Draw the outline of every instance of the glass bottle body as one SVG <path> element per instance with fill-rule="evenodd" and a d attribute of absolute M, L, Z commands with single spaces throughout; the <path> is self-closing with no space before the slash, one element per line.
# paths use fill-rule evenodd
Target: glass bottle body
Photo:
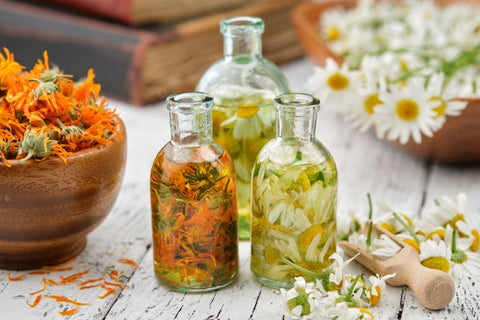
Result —
<path fill-rule="evenodd" d="M 189 130 L 180 143 L 174 139 L 161 149 L 152 166 L 150 185 L 152 216 L 153 245 L 155 274 L 162 283 L 177 291 L 190 292 L 208 291 L 223 287 L 233 282 L 237 274 L 238 266 L 237 216 L 235 174 L 233 163 L 228 154 L 219 146 L 208 139 L 208 133 L 200 133 L 196 130 Z M 172 127 L 181 135 L 182 128 L 189 120 L 185 118 L 180 121 L 176 120 Z M 206 118 L 196 115 L 197 120 Z M 208 130 L 209 126 L 198 126 Z"/>
<path fill-rule="evenodd" d="M 302 268 L 319 273 L 330 264 L 329 257 L 336 251 L 336 208 L 337 172 L 335 163 L 330 153 L 314 136 L 316 110 L 289 113 L 278 114 L 280 125 L 277 125 L 277 138 L 271 141 L 261 150 L 254 168 L 252 184 L 252 205 L 251 268 L 258 281 L 270 287 L 291 287 L 295 281 L 293 277 L 302 276 L 309 280 L 314 280 L 289 264 L 286 259 Z M 277 112 L 282 113 L 282 105 Z"/>
<path fill-rule="evenodd" d="M 257 155 L 266 142 L 275 137 L 273 100 L 276 95 L 288 92 L 287 82 L 281 71 L 270 61 L 261 56 L 261 35 L 263 31 L 263 22 L 260 18 L 246 17 L 237 17 L 222 21 L 220 28 L 224 36 L 224 51 L 225 57 L 210 67 L 197 85 L 197 89 L 211 93 L 214 97 L 215 102 L 213 110 L 213 137 L 217 143 L 226 149 L 234 162 L 237 175 L 239 226 L 240 240 L 248 240 L 250 235 L 251 173 Z"/>

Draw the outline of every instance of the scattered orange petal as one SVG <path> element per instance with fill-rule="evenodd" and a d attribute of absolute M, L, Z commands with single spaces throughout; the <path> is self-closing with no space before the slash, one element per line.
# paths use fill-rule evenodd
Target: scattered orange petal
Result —
<path fill-rule="evenodd" d="M 87 280 L 82 282 L 77 285 L 82 286 L 89 283 L 100 281 L 104 279 L 104 278 L 102 275 L 101 277 L 94 279 Z"/>
<path fill-rule="evenodd" d="M 73 314 L 77 312 L 78 308 L 78 304 L 76 304 L 75 303 L 74 308 L 73 308 L 69 310 L 64 311 L 60 311 L 59 314 L 63 316 L 68 316 Z"/>
<path fill-rule="evenodd" d="M 81 303 L 75 300 L 72 300 L 68 298 L 63 296 L 53 295 L 45 295 L 45 297 L 51 298 L 55 300 L 57 301 L 55 302 L 66 302 L 78 305 L 89 305 L 86 303 Z"/>
<path fill-rule="evenodd" d="M 43 274 L 41 275 L 45 274 L 49 274 L 51 272 L 49 271 L 42 270 L 39 270 L 35 271 L 31 271 L 26 273 L 29 275 L 36 275 Z"/>
<path fill-rule="evenodd" d="M 10 272 L 7 273 L 8 277 L 8 280 L 11 281 L 20 281 L 24 279 L 24 275 L 22 274 L 19 275 L 15 277 L 12 277 Z"/>
<path fill-rule="evenodd" d="M 97 296 L 98 298 L 103 299 L 115 292 L 115 289 L 113 288 L 108 287 L 104 285 L 102 285 L 100 286 L 108 291 L 103 295 L 101 296 Z"/>
<path fill-rule="evenodd" d="M 104 282 L 105 284 L 118 287 L 123 290 L 125 289 L 125 286 L 121 285 L 117 283 L 115 283 L 109 282 L 104 280 Z"/>
<path fill-rule="evenodd" d="M 136 262 L 132 260 L 123 258 L 124 259 L 119 259 L 118 262 L 128 264 L 135 268 L 138 266 Z"/>
<path fill-rule="evenodd" d="M 38 295 L 35 299 L 33 303 L 32 304 L 28 304 L 31 308 L 32 306 L 32 308 L 37 306 L 41 300 L 42 296 L 43 295 Z"/>

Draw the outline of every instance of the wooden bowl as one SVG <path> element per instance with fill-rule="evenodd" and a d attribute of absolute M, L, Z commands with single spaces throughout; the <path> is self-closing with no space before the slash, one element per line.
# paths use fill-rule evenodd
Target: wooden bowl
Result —
<path fill-rule="evenodd" d="M 469 163 L 480 162 L 480 99 L 469 99 L 457 98 L 469 103 L 459 117 L 448 117 L 445 125 L 431 138 L 423 136 L 421 145 L 411 141 L 405 145 L 398 143 L 392 143 L 398 148 L 410 154 L 429 161 L 435 161 L 449 163 Z M 317 64 L 324 65 L 327 58 L 331 57 L 338 63 L 342 63 L 343 59 L 331 51 L 327 44 L 319 36 L 319 23 L 321 12 L 334 7 L 341 6 L 348 8 L 355 6 L 356 0 L 336 0 L 338 1 L 308 2 L 301 3 L 293 9 L 291 18 L 299 41 L 307 55 Z M 442 0 L 437 2 L 443 5 L 455 2 L 454 0 Z M 478 1 L 464 0 L 466 2 L 478 5 Z"/>
<path fill-rule="evenodd" d="M 124 123 L 120 122 L 119 129 L 124 139 L 112 138 L 113 142 L 106 146 L 98 146 L 77 152 L 67 159 L 67 164 L 57 157 L 50 157 L 43 161 L 29 160 L 23 162 L 18 160 L 10 161 L 13 167 L 7 168 L 2 161 L 0 165 L 0 269 L 32 269 L 63 262 L 79 254 L 85 247 L 87 234 L 101 223 L 112 207 L 118 194 L 124 174 L 126 155 L 126 140 Z"/>

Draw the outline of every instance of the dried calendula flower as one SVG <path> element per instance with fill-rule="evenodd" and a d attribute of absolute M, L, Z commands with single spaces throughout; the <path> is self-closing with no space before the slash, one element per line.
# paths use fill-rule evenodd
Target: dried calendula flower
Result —
<path fill-rule="evenodd" d="M 120 121 L 115 111 L 107 107 L 107 99 L 99 99 L 100 85 L 94 82 L 95 75 L 93 70 L 89 70 L 86 78 L 74 83 L 71 75 L 66 75 L 57 67 L 50 68 L 47 52 L 44 52 L 43 59 L 39 59 L 33 68 L 27 71 L 15 60 L 13 55 L 8 49 L 4 48 L 4 54 L 0 53 L 0 158 L 7 167 L 11 166 L 10 160 L 25 160 L 32 159 L 43 160 L 50 156 L 60 157 L 66 164 L 66 159 L 75 152 L 92 147 L 98 144 L 107 145 L 112 142 L 112 135 L 121 138 L 118 128 Z"/>
<path fill-rule="evenodd" d="M 24 153 L 28 155 L 20 161 L 24 161 L 33 157 L 36 158 L 45 158 L 51 154 L 54 143 L 54 141 L 50 140 L 43 130 L 36 134 L 34 130 L 28 130 L 25 134 L 22 142 L 18 151 L 18 155 Z"/>

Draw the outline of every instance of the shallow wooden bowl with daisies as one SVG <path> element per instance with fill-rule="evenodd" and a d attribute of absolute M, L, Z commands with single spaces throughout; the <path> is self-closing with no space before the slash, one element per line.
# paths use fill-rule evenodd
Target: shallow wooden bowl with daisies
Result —
<path fill-rule="evenodd" d="M 403 144 L 392 142 L 396 147 L 410 154 L 426 160 L 450 163 L 471 163 L 480 162 L 480 98 L 457 98 L 456 100 L 464 101 L 468 103 L 466 108 L 462 112 L 460 116 L 454 117 L 449 117 L 444 126 L 431 137 L 422 136 L 422 142 L 419 144 L 410 139 L 409 143 Z M 292 21 L 299 41 L 307 55 L 317 64 L 324 66 L 327 58 L 332 58 L 339 64 L 343 62 L 342 58 L 333 52 L 319 34 L 320 17 L 323 11 L 336 7 L 353 8 L 357 0 L 333 0 L 318 2 L 305 2 L 296 6 L 292 13 Z M 437 4 L 446 5 L 458 2 L 454 0 L 437 0 Z M 478 5 L 477 0 L 463 0 L 463 2 L 472 3 Z"/>
<path fill-rule="evenodd" d="M 50 157 L 41 161 L 30 159 L 26 161 L 10 160 L 11 168 L 0 161 L 0 269 L 32 269 L 63 262 L 79 254 L 86 245 L 86 236 L 103 221 L 112 207 L 119 192 L 124 172 L 126 157 L 126 138 L 124 124 L 120 121 L 118 129 L 122 138 L 112 135 L 112 142 L 106 146 L 100 145 L 79 151 L 68 157 L 67 164 L 57 157 Z"/>

